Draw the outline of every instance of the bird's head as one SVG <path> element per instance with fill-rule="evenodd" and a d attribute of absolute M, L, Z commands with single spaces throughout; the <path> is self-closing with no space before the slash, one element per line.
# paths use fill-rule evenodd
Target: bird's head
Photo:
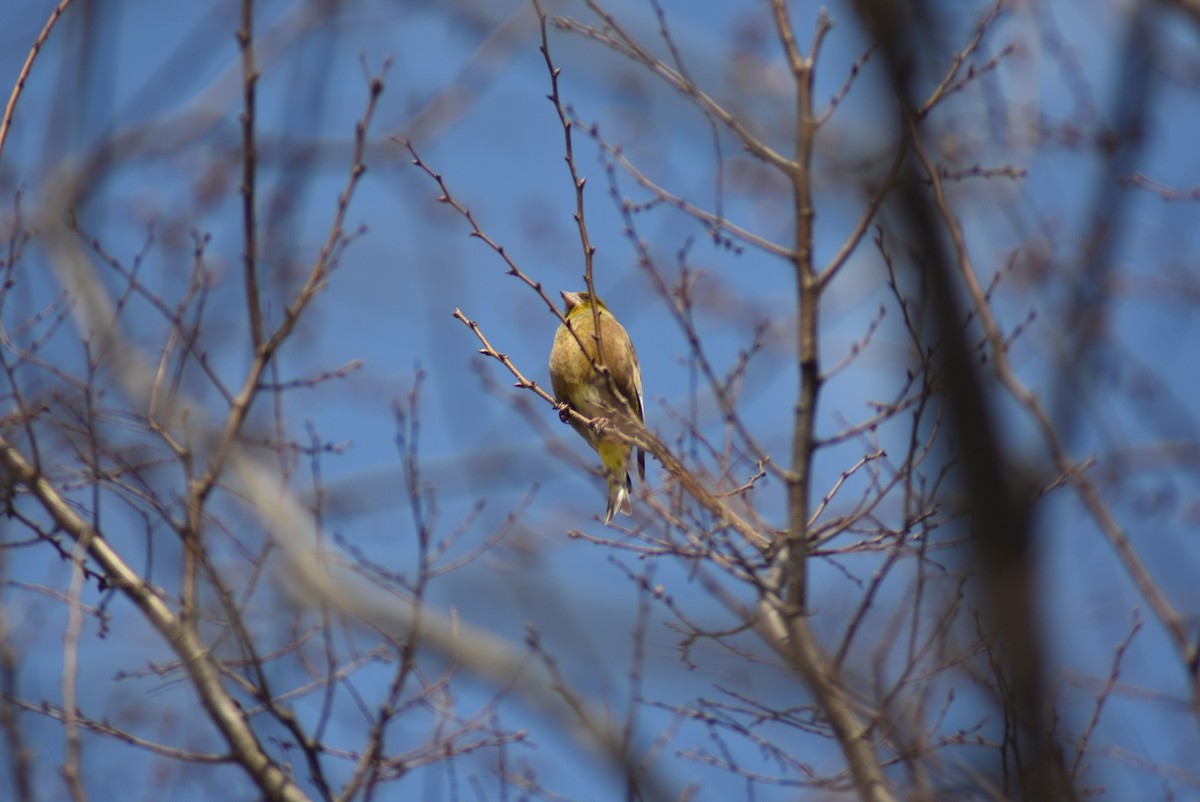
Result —
<path fill-rule="evenodd" d="M 584 312 L 590 313 L 593 303 L 602 311 L 607 311 L 607 307 L 603 301 L 597 298 L 593 301 L 591 294 L 586 291 L 577 292 L 561 291 L 561 294 L 566 304 L 566 313 L 567 317 Z"/>

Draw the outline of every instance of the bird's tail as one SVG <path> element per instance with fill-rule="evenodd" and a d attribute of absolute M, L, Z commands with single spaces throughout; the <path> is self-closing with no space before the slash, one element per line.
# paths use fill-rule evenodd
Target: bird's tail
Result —
<path fill-rule="evenodd" d="M 604 523 L 609 523 L 617 510 L 629 516 L 632 512 L 630 493 L 632 489 L 632 478 L 629 473 L 631 447 L 617 440 L 604 439 L 598 444 L 597 448 L 603 464 L 608 484 L 608 505 Z"/>
<path fill-rule="evenodd" d="M 609 482 L 608 504 L 604 523 L 610 523 L 617 510 L 626 515 L 632 515 L 632 507 L 630 493 L 632 482 L 627 473 L 623 482 L 610 475 Z"/>

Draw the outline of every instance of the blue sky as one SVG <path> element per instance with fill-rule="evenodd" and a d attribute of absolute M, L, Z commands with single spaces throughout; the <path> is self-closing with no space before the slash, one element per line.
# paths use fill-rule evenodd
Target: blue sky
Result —
<path fill-rule="evenodd" d="M 271 321 L 321 246 L 350 160 L 349 137 L 367 99 L 366 78 L 390 58 L 386 89 L 370 129 L 367 173 L 350 209 L 346 228 L 364 226 L 277 364 L 284 381 L 362 361 L 347 377 L 284 395 L 283 423 L 301 441 L 308 426 L 343 449 L 320 460 L 329 495 L 326 528 L 373 560 L 403 573 L 413 553 L 394 415 L 422 374 L 419 413 L 423 471 L 437 489 L 439 533 L 450 534 L 482 497 L 486 505 L 450 554 L 469 553 L 530 497 L 502 544 L 430 585 L 430 602 L 516 641 L 532 621 L 562 656 L 579 688 L 620 712 L 628 693 L 629 632 L 640 598 L 624 572 L 644 566 L 632 557 L 564 537 L 568 529 L 603 536 L 601 483 L 583 470 L 593 457 L 548 407 L 519 392 L 451 312 L 459 307 L 531 378 L 543 384 L 555 318 L 451 210 L 433 202 L 438 189 L 391 137 L 412 137 L 422 157 L 523 269 L 552 293 L 583 285 L 574 202 L 544 64 L 524 4 L 430 4 L 380 1 L 349 4 L 333 19 L 310 24 L 307 4 L 259 3 L 260 220 L 279 223 L 259 240 Z M 80 220 L 125 264 L 142 250 L 141 280 L 169 299 L 187 286 L 193 230 L 209 236 L 205 262 L 212 275 L 204 329 L 213 366 L 233 384 L 250 360 L 240 283 L 242 240 L 236 152 L 241 89 L 235 39 L 237 4 L 110 3 L 99 9 L 84 72 L 70 56 L 85 38 L 70 17 L 49 39 L 25 90 L 0 168 L 3 197 L 22 187 L 27 214 L 38 207 L 47 174 L 63 157 L 91 153 L 112 134 L 147 127 L 152 139 L 130 145 L 91 190 Z M 976 65 L 1013 43 L 1017 53 L 948 101 L 933 118 L 938 156 L 955 167 L 1019 166 L 1025 177 L 950 184 L 949 190 L 984 280 L 1016 256 L 994 304 L 1006 329 L 1035 316 L 1012 352 L 1025 383 L 1045 393 L 1061 378 L 1063 272 L 1077 265 L 1103 161 L 1096 149 L 1031 132 L 1026 123 L 1089 120 L 1089 98 L 1100 120 L 1111 120 L 1123 11 L 1081 2 L 1007 15 L 988 34 Z M 1149 191 L 1127 190 L 1127 222 L 1111 258 L 1119 300 L 1071 449 L 1111 474 L 1132 453 L 1171 438 L 1196 442 L 1195 204 L 1167 203 Z M 1085 725 L 1094 689 L 1077 678 L 1107 678 L 1115 645 L 1128 634 L 1135 606 L 1144 624 L 1127 659 L 1123 681 L 1174 696 L 1187 694 L 1176 658 L 1105 542 L 1062 491 L 1039 507 L 1038 552 L 1044 558 L 1039 613 L 1059 680 L 1070 733 Z M 772 454 L 787 455 L 793 396 L 794 282 L 787 263 L 776 256 L 714 248 L 693 220 L 661 207 L 635 218 L 661 271 L 675 278 L 683 249 L 703 303 L 697 319 L 719 371 L 729 370 L 761 321 L 769 325 L 763 354 L 751 366 L 741 409 L 750 428 Z M 706 120 L 686 100 L 596 44 L 555 33 L 551 41 L 565 102 L 672 191 L 708 203 L 716 193 L 714 149 Z M 648 425 L 674 443 L 690 410 L 687 345 L 629 246 L 594 142 L 575 135 L 599 289 L 630 331 L 643 365 Z M 878 253 L 867 238 L 823 300 L 823 362 L 836 365 L 886 306 L 869 348 L 826 387 L 817 431 L 831 435 L 896 393 L 911 355 Z M 766 19 L 763 4 L 663 3 L 692 77 L 761 125 L 771 143 L 787 153 L 787 77 L 772 37 L 739 53 L 730 42 L 751 41 Z M 1196 471 L 1169 462 L 1104 485 L 1116 512 L 1162 585 L 1195 628 Z M 857 167 L 886 155 L 892 132 L 876 58 L 819 136 L 816 157 L 818 259 L 834 254 L 863 204 Z M 676 636 L 658 609 L 649 627 L 649 696 L 677 703 L 714 695 L 714 683 L 804 701 L 801 689 L 770 663 L 749 665 L 710 649 L 695 672 L 680 670 Z M 91 630 L 83 648 L 101 683 L 84 685 L 82 701 L 97 717 L 139 714 L 148 687 L 150 708 L 191 716 L 186 691 L 146 679 L 115 694 L 107 678 L 167 655 L 117 602 L 120 626 L 103 641 Z M 1159 85 L 1137 169 L 1182 189 L 1198 184 L 1194 87 Z M 1187 766 L 1198 745 L 1189 717 L 1119 697 L 1093 736 L 1099 743 Z M 3 594 L 23 652 L 25 696 L 57 700 L 63 609 L 11 586 Z M 791 242 L 780 184 L 722 135 L 728 217 L 766 237 Z M 607 770 L 574 746 L 545 737 L 523 758 L 567 797 L 617 798 Z M 815 626 L 835 636 L 875 558 L 847 558 L 814 565 Z M 836 93 L 865 46 L 848 10 L 838 4 L 816 77 L 818 99 Z M 745 793 L 743 783 L 675 752 L 706 744 L 699 727 L 669 748 L 661 764 L 672 783 L 699 782 L 701 800 Z M 28 0 L 0 9 L 0 76 L 14 76 L 50 7 Z M 35 245 L 4 314 L 8 328 L 59 293 Z M 700 620 L 727 625 L 730 619 L 685 566 L 663 561 L 655 577 Z M 1027 415 L 1003 400 L 998 403 L 1013 461 L 1037 468 L 1046 458 Z M 1118 760 L 1096 761 L 1110 799 L 1160 791 L 1160 779 Z M 8 577 L 62 588 L 69 572 L 58 560 L 29 549 L 10 558 Z M 58 726 L 28 715 L 45 798 L 55 794 Z M 450 799 L 455 777 L 441 766 L 390 787 L 396 798 Z M 135 298 L 126 317 L 128 335 L 154 356 L 169 327 Z M 820 498 L 866 447 L 856 441 L 820 453 L 813 494 Z M 1163 65 L 1190 64 L 1195 26 L 1162 24 Z M 639 2 L 610 7 L 660 53 L 652 10 Z M 768 479 L 755 499 L 768 523 L 785 521 L 781 485 Z M 944 41 L 959 46 L 985 4 L 971 3 L 947 25 Z M 64 327 L 46 352 L 77 370 L 79 345 Z M 466 713 L 487 702 L 493 691 L 464 678 L 457 704 Z M 504 723 L 544 733 L 546 721 L 507 701 Z M 719 443 L 722 425 L 710 396 L 700 394 L 698 422 Z M 735 56 L 763 58 L 756 83 L 739 85 Z M 864 485 L 860 474 L 830 506 L 830 516 L 847 512 Z M 220 400 L 196 370 L 184 385 L 216 411 Z M 362 689 L 377 692 L 392 667 L 379 665 L 358 675 Z M 155 565 L 170 566 L 178 546 L 157 532 Z M 292 485 L 303 496 L 312 488 L 311 464 L 300 459 Z M 883 446 L 896 452 L 908 435 L 902 424 L 880 431 Z M 401 727 L 414 743 L 427 736 L 429 720 L 415 715 Z M 130 751 L 98 741 L 86 753 L 97 763 Z M 911 588 L 897 578 L 880 604 L 904 604 Z M 802 43 L 811 39 L 813 9 L 794 10 Z M 239 525 L 254 526 L 228 494 L 219 508 Z M 662 714 L 648 711 L 641 732 L 647 741 L 665 726 Z M 352 744 L 359 721 L 346 713 L 333 732 Z M 250 429 L 271 431 L 272 408 L 256 406 Z M 471 757 L 460 770 L 492 781 L 485 758 Z M 255 620 L 267 642 L 286 637 L 265 614 Z M 146 539 L 137 526 L 114 536 L 132 550 Z M 627 176 L 617 174 L 620 195 L 646 199 Z M 758 799 L 793 799 L 790 790 L 763 786 Z M 982 715 L 966 690 L 962 726 Z M 221 565 L 237 574 L 237 550 L 225 544 Z M 118 787 L 97 771 L 96 798 Z M 221 780 L 243 789 L 241 775 L 226 767 Z M 137 522 L 114 500 L 115 520 Z M 652 465 L 649 492 L 665 487 Z"/>

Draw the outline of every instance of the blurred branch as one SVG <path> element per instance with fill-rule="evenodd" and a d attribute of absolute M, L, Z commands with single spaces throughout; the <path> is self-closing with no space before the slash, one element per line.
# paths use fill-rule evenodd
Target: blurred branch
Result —
<path fill-rule="evenodd" d="M 1073 489 L 1116 553 L 1129 576 L 1168 634 L 1187 673 L 1192 690 L 1191 702 L 1194 713 L 1200 722 L 1200 676 L 1196 668 L 1200 646 L 1193 646 L 1189 641 L 1186 623 L 1157 583 L 1106 503 L 1097 485 L 1069 454 L 1058 430 L 1036 394 L 1019 379 L 1009 362 L 1006 341 L 986 299 L 967 248 L 961 226 L 953 214 L 942 189 L 941 179 L 919 143 L 916 149 L 934 190 L 934 206 L 951 238 L 955 253 L 955 262 L 986 334 L 994 373 L 1008 392 L 1031 416 L 1058 472 Z"/>
<path fill-rule="evenodd" d="M 1200 0 L 1163 0 L 1168 5 L 1174 5 L 1192 17 L 1194 22 L 1200 27 Z"/>
<path fill-rule="evenodd" d="M 6 748 L 0 750 L 3 754 L 14 802 L 32 802 L 39 797 L 35 796 L 34 781 L 35 752 L 27 740 L 18 711 L 20 707 L 18 689 L 19 660 L 10 620 L 10 612 L 15 608 L 9 604 L 0 604 L 0 728 Z M 0 549 L 0 578 L 7 578 L 7 553 Z M 5 495 L 11 494 L 13 488 L 5 487 Z"/>
<path fill-rule="evenodd" d="M 1131 176 L 1120 179 L 1123 185 L 1142 188 L 1150 191 L 1167 201 L 1200 201 L 1200 186 L 1188 189 L 1178 189 L 1150 178 L 1140 172 L 1136 172 Z M 1198 6 L 1200 6 L 1200 0 L 1196 0 Z"/>
<path fill-rule="evenodd" d="M 1012 672 L 1011 696 L 1004 700 L 1012 705 L 1019 731 L 1033 741 L 1022 749 L 1020 740 L 1015 742 L 1019 786 L 1034 797 L 1074 797 L 1053 746 L 1044 681 L 1044 657 L 1032 613 L 1034 594 L 1029 494 L 1014 486 L 1004 472 L 999 434 L 981 378 L 968 355 L 952 269 L 957 263 L 971 292 L 977 314 L 990 321 L 988 304 L 974 280 L 962 233 L 942 193 L 940 177 L 925 154 L 911 97 L 914 72 L 913 54 L 921 50 L 921 29 L 912 25 L 917 10 L 872 0 L 857 0 L 859 17 L 884 54 L 897 103 L 896 113 L 932 183 L 934 198 L 927 197 L 911 174 L 902 176 L 896 200 L 910 229 L 933 308 L 932 341 L 937 343 L 939 374 L 944 378 L 957 459 L 963 464 L 975 551 L 974 560 L 985 576 L 985 608 L 996 624 L 1007 670 Z M 957 260 L 949 258 L 942 243 L 942 230 L 950 237 Z M 996 352 L 1002 349 L 1003 341 L 991 340 Z"/>

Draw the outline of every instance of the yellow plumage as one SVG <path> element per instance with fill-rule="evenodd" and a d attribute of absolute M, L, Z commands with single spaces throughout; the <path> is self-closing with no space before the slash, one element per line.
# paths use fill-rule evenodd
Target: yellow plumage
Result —
<path fill-rule="evenodd" d="M 549 368 L 555 398 L 590 419 L 604 418 L 620 429 L 624 420 L 644 421 L 641 375 L 636 353 L 627 332 L 600 299 L 593 300 L 587 292 L 561 292 L 566 304 L 566 321 L 557 331 L 550 357 Z M 631 514 L 630 492 L 633 484 L 628 471 L 633 449 L 614 435 L 601 433 L 573 418 L 569 422 L 600 455 L 608 483 L 608 504 L 604 522 L 609 522 L 616 511 Z M 639 474 L 644 481 L 644 452 L 638 451 Z M 608 375 L 596 370 L 595 365 L 607 367 Z M 597 337 L 597 313 L 599 324 Z"/>

